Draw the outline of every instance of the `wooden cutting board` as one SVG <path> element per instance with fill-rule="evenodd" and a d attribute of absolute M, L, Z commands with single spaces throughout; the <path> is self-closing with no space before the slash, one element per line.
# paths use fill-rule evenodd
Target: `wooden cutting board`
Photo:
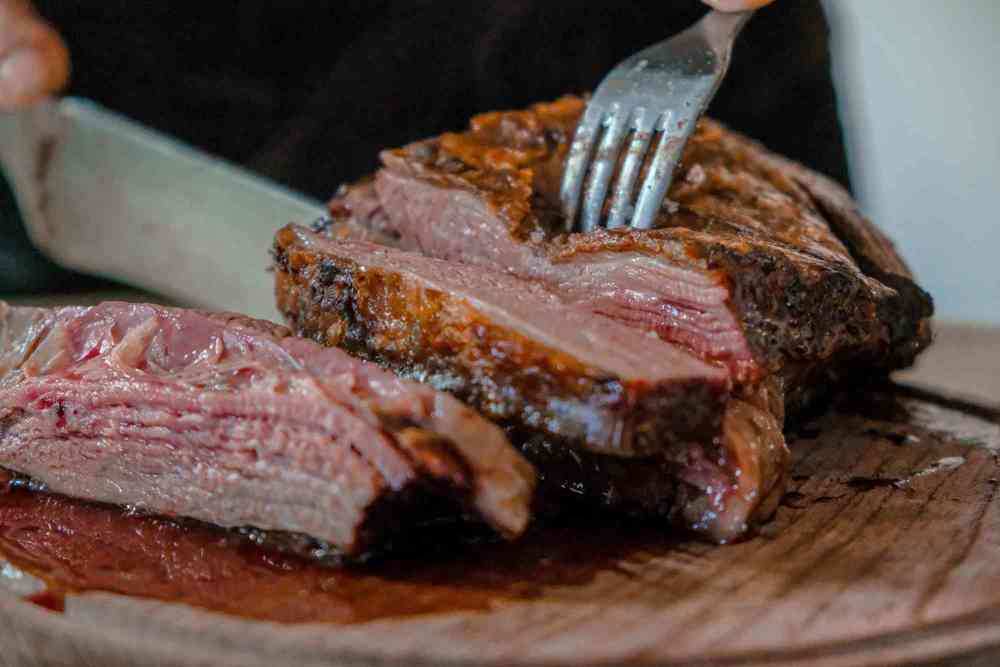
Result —
<path fill-rule="evenodd" d="M 794 460 L 790 492 L 774 518 L 756 537 L 740 544 L 717 547 L 689 541 L 673 542 L 646 532 L 632 536 L 602 522 L 561 527 L 554 538 L 535 537 L 516 547 L 471 550 L 454 555 L 454 577 L 447 561 L 418 585 L 399 587 L 400 570 L 385 574 L 385 586 L 408 597 L 406 609 L 422 596 L 431 601 L 456 590 L 477 603 L 420 614 L 353 617 L 347 608 L 343 625 L 281 625 L 249 621 L 172 604 L 95 592 L 68 598 L 65 614 L 49 612 L 12 594 L 0 594 L 1 664 L 163 665 L 516 665 L 647 664 L 767 665 L 1000 664 L 1000 410 L 922 389 L 892 387 L 844 398 L 832 410 L 790 435 Z M 1000 369 L 1000 334 L 990 332 L 976 349 L 966 334 L 951 332 L 952 344 L 935 355 L 964 359 L 978 350 L 975 372 L 985 372 L 981 392 L 994 392 Z M 915 377 L 925 384 L 935 379 L 925 374 Z"/>

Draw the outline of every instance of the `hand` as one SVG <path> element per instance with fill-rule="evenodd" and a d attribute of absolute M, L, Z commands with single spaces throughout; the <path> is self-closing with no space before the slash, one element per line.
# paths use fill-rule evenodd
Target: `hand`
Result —
<path fill-rule="evenodd" d="M 25 107 L 60 89 L 67 82 L 69 71 L 69 58 L 67 49 L 57 32 L 36 14 L 28 0 L 0 0 L 0 110 L 11 110 Z"/>
<path fill-rule="evenodd" d="M 726 12 L 735 12 L 753 10 L 769 4 L 775 0 L 702 0 L 715 9 Z"/>

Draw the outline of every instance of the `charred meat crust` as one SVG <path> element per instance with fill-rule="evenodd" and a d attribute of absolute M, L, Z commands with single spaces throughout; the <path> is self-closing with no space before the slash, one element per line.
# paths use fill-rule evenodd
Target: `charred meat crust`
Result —
<path fill-rule="evenodd" d="M 802 204 L 810 206 L 828 227 L 830 234 L 842 244 L 853 263 L 861 273 L 891 290 L 877 301 L 877 320 L 887 329 L 878 340 L 885 345 L 880 354 L 888 369 L 901 368 L 912 364 L 916 356 L 931 343 L 930 318 L 933 314 L 933 298 L 914 282 L 912 273 L 890 239 L 861 212 L 856 202 L 842 186 L 825 176 L 769 151 L 759 143 L 733 132 L 725 130 L 720 146 L 746 163 L 753 163 L 774 181 L 781 181 L 785 190 L 797 190 Z"/>
<path fill-rule="evenodd" d="M 341 347 L 356 356 L 374 361 L 401 375 L 453 394 L 502 426 L 543 435 L 547 439 L 573 448 L 586 439 L 586 425 L 575 421 L 573 405 L 614 413 L 630 430 L 636 452 L 654 452 L 673 443 L 693 441 L 711 442 L 718 434 L 725 395 L 718 386 L 698 381 L 677 382 L 663 387 L 624 384 L 619 378 L 609 377 L 575 359 L 483 318 L 471 307 L 450 295 L 405 283 L 403 277 L 337 257 L 317 255 L 294 243 L 294 234 L 280 234 L 274 249 L 278 307 L 296 332 L 323 344 Z"/>
<path fill-rule="evenodd" d="M 668 252 L 672 262 L 685 254 L 706 262 L 702 270 L 721 272 L 733 292 L 729 304 L 742 326 L 758 363 L 766 373 L 788 367 L 788 383 L 795 386 L 797 378 L 879 374 L 908 365 L 930 341 L 931 298 L 915 284 L 892 244 L 860 213 L 850 196 L 834 182 L 767 151 L 762 146 L 709 120 L 702 121 L 687 148 L 659 221 L 661 228 L 652 232 L 564 236 L 558 209 L 558 187 L 563 160 L 583 104 L 578 98 L 567 97 L 521 111 L 487 113 L 473 119 L 467 132 L 447 134 L 383 153 L 384 172 L 428 182 L 441 188 L 473 193 L 490 207 L 511 238 L 558 262 L 576 253 L 659 245 L 659 252 Z M 813 392 L 808 387 L 789 387 L 801 397 Z M 362 198 L 375 194 L 360 192 L 351 196 Z M 794 370 L 809 364 L 808 372 Z"/>
<path fill-rule="evenodd" d="M 891 344 L 885 332 L 887 321 L 873 315 L 885 307 L 885 302 L 872 299 L 870 293 L 849 275 L 835 271 L 806 273 L 782 256 L 759 251 L 735 252 L 725 246 L 705 249 L 711 265 L 725 268 L 727 275 L 740 277 L 731 284 L 732 305 L 740 314 L 743 328 L 752 349 L 769 364 L 768 372 L 781 379 L 784 388 L 786 413 L 794 418 L 821 396 L 819 392 L 825 385 L 833 386 L 854 368 L 883 363 Z"/>
<path fill-rule="evenodd" d="M 618 380 L 594 380 L 578 362 L 483 319 L 468 305 L 434 290 L 417 291 L 397 274 L 303 245 L 294 227 L 279 233 L 274 250 L 277 303 L 296 332 L 324 344 L 338 346 L 362 358 L 372 360 L 405 377 L 414 378 L 460 397 L 499 424 L 539 472 L 535 511 L 544 515 L 580 505 L 654 517 L 723 541 L 733 539 L 771 510 L 783 484 L 786 451 L 780 433 L 780 406 L 769 408 L 775 434 L 762 438 L 724 433 L 722 422 L 727 411 L 741 403 L 708 382 L 685 382 L 631 403 Z M 564 414 L 547 408 L 553 397 L 564 405 L 575 400 L 604 405 L 625 403 L 652 443 L 660 445 L 655 455 L 614 456 L 587 450 L 579 429 Z M 695 435 L 677 438 L 683 430 Z"/>
<path fill-rule="evenodd" d="M 738 313 L 742 329 L 764 375 L 780 376 L 786 392 L 788 412 L 793 415 L 808 404 L 816 381 L 833 380 L 849 373 L 852 368 L 893 367 L 911 362 L 889 356 L 908 350 L 899 332 L 908 333 L 907 324 L 920 321 L 898 311 L 899 306 L 911 303 L 883 284 L 874 285 L 849 266 L 823 262 L 775 245 L 727 239 L 713 240 L 712 234 L 674 229 L 643 232 L 595 232 L 586 239 L 571 238 L 561 242 L 557 261 L 594 252 L 639 252 L 651 255 L 682 256 L 704 262 L 706 269 L 723 275 L 729 291 L 729 305 Z"/>
<path fill-rule="evenodd" d="M 867 275 L 895 291 L 895 295 L 879 303 L 878 319 L 889 326 L 889 343 L 888 366 L 892 368 L 905 368 L 913 363 L 917 355 L 931 343 L 933 335 L 930 320 L 935 310 L 932 296 L 916 284 L 908 268 L 896 251 L 893 243 L 860 212 L 848 193 L 835 183 L 821 175 L 812 173 L 797 165 L 790 165 L 797 180 L 809 193 L 819 210 L 824 214 L 833 232 L 846 246 L 862 271 Z"/>

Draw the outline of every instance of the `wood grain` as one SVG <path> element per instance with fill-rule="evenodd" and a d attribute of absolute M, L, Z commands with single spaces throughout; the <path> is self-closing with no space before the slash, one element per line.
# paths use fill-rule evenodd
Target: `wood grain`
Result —
<path fill-rule="evenodd" d="M 664 539 L 622 549 L 620 558 L 566 584 L 552 578 L 537 591 L 531 571 L 524 575 L 534 594 L 521 600 L 502 595 L 486 610 L 461 610 L 354 624 L 281 626 L 216 615 L 186 607 L 106 594 L 87 594 L 69 598 L 65 615 L 48 612 L 9 594 L 0 594 L 1 665 L 558 665 L 614 664 L 789 665 L 1000 664 L 1000 411 L 984 403 L 972 403 L 926 389 L 947 380 L 951 387 L 988 399 L 999 396 L 1000 356 L 987 352 L 974 364 L 961 361 L 970 350 L 1000 350 L 1000 332 L 956 334 L 934 354 L 970 369 L 968 383 L 950 375 L 933 359 L 914 375 L 921 388 L 891 388 L 845 397 L 830 411 L 791 435 L 794 462 L 791 489 L 775 517 L 754 539 L 724 547 Z"/>

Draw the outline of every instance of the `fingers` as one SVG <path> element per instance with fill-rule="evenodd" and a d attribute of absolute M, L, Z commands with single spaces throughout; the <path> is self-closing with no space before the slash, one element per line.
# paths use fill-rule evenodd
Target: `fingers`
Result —
<path fill-rule="evenodd" d="M 774 0 L 702 0 L 715 9 L 726 12 L 731 12 L 744 11 L 756 9 L 771 3 Z"/>
<path fill-rule="evenodd" d="M 0 0 L 0 110 L 10 110 L 25 107 L 56 91 L 65 84 L 69 73 L 69 57 L 66 47 L 57 33 L 36 15 L 27 0 Z"/>

